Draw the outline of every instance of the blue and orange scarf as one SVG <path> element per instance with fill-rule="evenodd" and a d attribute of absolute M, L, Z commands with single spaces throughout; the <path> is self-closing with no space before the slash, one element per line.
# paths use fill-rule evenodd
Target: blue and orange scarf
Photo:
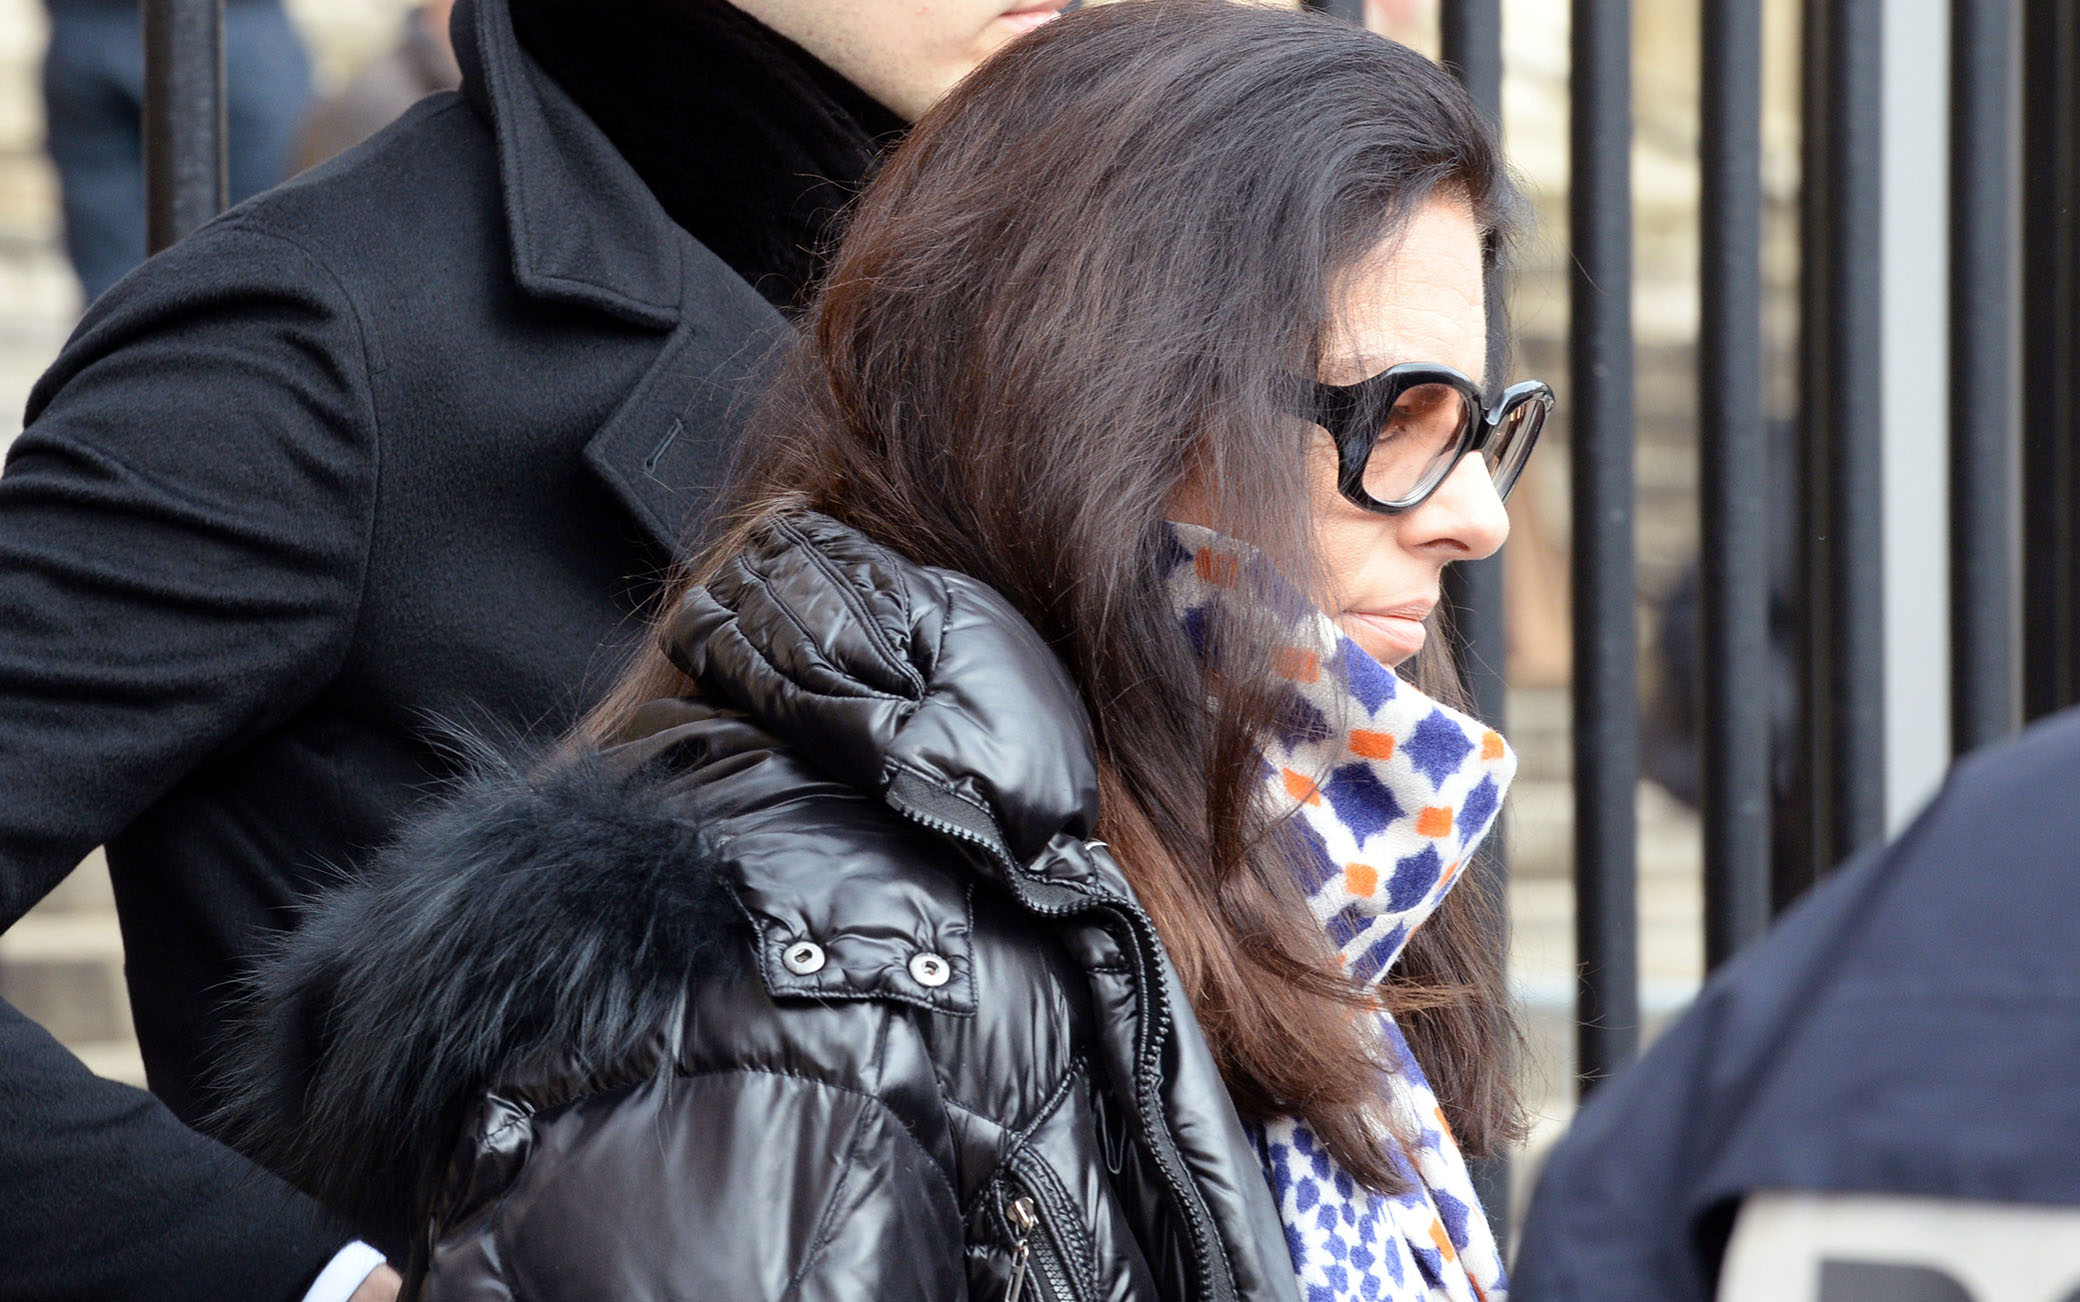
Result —
<path fill-rule="evenodd" d="M 1383 982 L 1415 929 L 1440 905 L 1493 825 L 1517 758 L 1499 734 L 1421 694 L 1341 634 L 1327 615 L 1298 600 L 1251 549 L 1203 529 L 1174 524 L 1175 560 L 1169 582 L 1175 608 L 1203 652 L 1211 609 L 1247 585 L 1251 598 L 1282 592 L 1277 608 L 1291 607 L 1291 637 L 1278 662 L 1293 691 L 1276 735 L 1263 740 L 1264 794 L 1276 814 L 1290 814 L 1302 853 L 1294 869 L 1346 972 L 1363 983 Z M 1499 1250 L 1439 1103 L 1391 1015 L 1381 1012 L 1378 1041 L 1395 1133 L 1414 1140 L 1393 1153 L 1407 1190 L 1388 1196 L 1356 1184 L 1298 1119 L 1282 1118 L 1251 1128 L 1282 1219 L 1304 1302 L 1386 1299 L 1390 1302 L 1503 1302 L 1507 1286 Z"/>

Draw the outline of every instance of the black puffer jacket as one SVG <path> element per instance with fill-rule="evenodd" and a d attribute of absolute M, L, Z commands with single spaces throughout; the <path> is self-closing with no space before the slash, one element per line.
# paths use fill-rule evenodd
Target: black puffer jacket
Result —
<path fill-rule="evenodd" d="M 426 1298 L 1003 1298 L 1024 1259 L 1027 1299 L 1293 1299 L 1295 1280 L 1268 1188 L 1173 972 L 1117 865 L 1091 837 L 1098 791 L 1087 716 L 1056 658 L 1000 597 L 964 575 L 916 566 L 825 518 L 784 522 L 677 610 L 668 639 L 703 695 L 650 705 L 625 744 L 527 776 L 488 780 L 400 844 L 367 880 L 328 902 L 262 977 L 261 1027 L 249 1046 L 239 1110 L 265 1149 L 350 1213 L 378 1218 L 454 1154 L 412 1221 Z"/>

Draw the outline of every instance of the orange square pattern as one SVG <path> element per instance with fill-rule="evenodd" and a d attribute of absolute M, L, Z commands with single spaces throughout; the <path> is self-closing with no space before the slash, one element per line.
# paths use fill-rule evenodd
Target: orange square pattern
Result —
<path fill-rule="evenodd" d="M 1233 587 L 1240 569 L 1236 555 L 1207 548 L 1201 548 L 1194 554 L 1194 570 L 1203 581 L 1222 587 Z"/>
<path fill-rule="evenodd" d="M 1284 769 L 1282 774 L 1286 791 L 1293 798 L 1309 805 L 1320 805 L 1322 798 L 1318 788 L 1313 780 L 1290 769 Z"/>
<path fill-rule="evenodd" d="M 1353 728 L 1349 735 L 1349 747 L 1352 753 L 1362 758 L 1378 761 L 1384 761 L 1391 758 L 1396 748 L 1396 740 L 1392 733 Z"/>
<path fill-rule="evenodd" d="M 1281 647 L 1274 658 L 1275 671 L 1289 680 L 1313 684 L 1319 679 L 1320 666 L 1318 653 L 1310 649 L 1295 647 Z"/>

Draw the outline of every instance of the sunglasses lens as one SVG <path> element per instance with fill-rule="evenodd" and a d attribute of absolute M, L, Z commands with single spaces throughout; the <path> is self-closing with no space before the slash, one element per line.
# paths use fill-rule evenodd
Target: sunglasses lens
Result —
<path fill-rule="evenodd" d="M 1506 497 L 1512 489 L 1535 446 L 1550 407 L 1549 401 L 1534 396 L 1519 403 L 1505 413 L 1499 427 L 1485 449 L 1485 455 L 1498 495 Z"/>
<path fill-rule="evenodd" d="M 1428 489 L 1446 470 L 1477 415 L 1474 404 L 1458 389 L 1442 382 L 1411 385 L 1397 395 L 1390 410 L 1380 417 L 1379 432 L 1364 472 L 1363 483 L 1367 495 L 1385 504 L 1405 500 Z"/>

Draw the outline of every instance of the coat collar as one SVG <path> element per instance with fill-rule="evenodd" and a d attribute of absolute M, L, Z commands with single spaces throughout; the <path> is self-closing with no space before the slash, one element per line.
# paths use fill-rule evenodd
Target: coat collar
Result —
<path fill-rule="evenodd" d="M 451 22 L 465 97 L 494 130 L 515 282 L 532 296 L 597 309 L 625 322 L 670 333 L 648 371 L 585 447 L 584 461 L 634 517 L 658 551 L 671 555 L 711 499 L 733 451 L 735 421 L 763 363 L 787 330 L 785 320 L 747 282 L 672 220 L 610 141 L 520 47 L 504 0 L 459 0 Z"/>
<path fill-rule="evenodd" d="M 465 97 L 492 127 L 497 141 L 503 205 L 511 240 L 513 273 L 521 288 L 539 297 L 589 305 L 636 324 L 667 330 L 678 326 L 695 306 L 718 300 L 731 309 L 755 315 L 752 304 L 777 321 L 777 313 L 718 258 L 676 224 L 612 143 L 523 50 L 513 30 L 507 0 L 459 0 L 450 24 Z"/>
<path fill-rule="evenodd" d="M 672 221 L 713 252 L 784 313 L 803 306 L 826 258 L 829 234 L 883 151 L 905 129 L 902 120 L 820 61 L 813 53 L 726 0 L 505 0 L 519 44 L 629 163 Z"/>

